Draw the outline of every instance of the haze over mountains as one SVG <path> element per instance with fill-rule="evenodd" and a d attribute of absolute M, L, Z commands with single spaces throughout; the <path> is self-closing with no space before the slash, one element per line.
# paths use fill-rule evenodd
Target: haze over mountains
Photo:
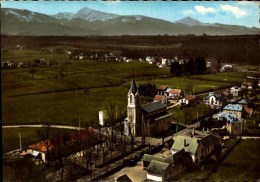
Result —
<path fill-rule="evenodd" d="M 171 22 L 159 19 L 139 15 L 123 16 L 94 10 L 87 8 L 80 9 L 77 13 L 63 12 L 53 15 L 49 15 L 33 12 L 26 10 L 6 8 L 1 8 L 1 34 L 10 35 L 30 35 L 43 36 L 47 35 L 62 36 L 76 36 L 99 35 L 162 35 L 166 34 L 171 35 L 180 35 L 191 34 L 200 35 L 204 34 L 211 35 L 232 35 L 255 34 L 259 34 L 259 28 L 250 28 L 243 26 L 227 25 L 216 23 L 215 24 L 203 23 L 189 17 L 184 18 L 175 22 Z"/>

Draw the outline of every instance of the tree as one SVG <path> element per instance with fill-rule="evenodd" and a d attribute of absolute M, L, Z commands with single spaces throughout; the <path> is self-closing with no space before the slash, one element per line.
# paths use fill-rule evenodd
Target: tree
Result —
<path fill-rule="evenodd" d="M 34 80 L 34 76 L 36 72 L 36 68 L 32 66 L 32 67 L 29 68 L 28 72 L 31 73 L 31 79 Z"/>
<path fill-rule="evenodd" d="M 54 134 L 52 130 L 51 129 L 49 124 L 47 124 L 47 127 L 42 128 L 39 130 L 37 130 L 37 135 L 40 141 L 44 143 L 43 144 L 46 149 L 46 155 L 45 157 L 47 161 L 47 167 L 51 166 L 50 165 L 50 150 L 53 144 Z"/>

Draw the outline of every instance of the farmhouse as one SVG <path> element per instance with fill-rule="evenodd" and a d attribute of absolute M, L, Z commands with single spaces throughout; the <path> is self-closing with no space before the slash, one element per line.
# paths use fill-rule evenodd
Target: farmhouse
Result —
<path fill-rule="evenodd" d="M 128 93 L 128 94 L 127 117 L 124 122 L 125 127 L 125 134 L 127 135 L 140 136 L 153 136 L 161 133 L 167 130 L 171 125 L 171 115 L 167 110 L 167 106 L 164 104 L 160 102 L 154 102 L 143 105 L 140 104 L 140 96 L 134 79 L 133 78 L 131 85 L 131 87 Z"/>
<path fill-rule="evenodd" d="M 230 88 L 230 93 L 233 97 L 237 97 L 242 96 L 242 89 L 241 88 L 237 86 L 234 86 Z"/>
<path fill-rule="evenodd" d="M 157 95 L 165 95 L 166 94 L 166 90 L 168 90 L 168 87 L 164 85 L 161 85 L 157 90 Z"/>
<path fill-rule="evenodd" d="M 193 129 L 192 133 L 191 131 L 191 136 L 178 135 L 173 137 L 174 142 L 171 148 L 171 153 L 174 154 L 179 151 L 183 149 L 187 152 L 189 153 L 196 165 L 200 165 L 204 160 L 206 157 L 212 154 L 217 146 L 221 143 L 220 138 L 214 135 L 206 133 L 207 132 L 196 131 Z"/>
<path fill-rule="evenodd" d="M 91 128 L 87 128 L 82 130 L 72 132 L 67 135 L 64 138 L 60 136 L 59 137 L 55 137 L 30 145 L 26 147 L 27 153 L 32 155 L 38 158 L 43 161 L 52 161 L 56 160 L 61 157 L 65 157 L 74 154 L 78 156 L 82 156 L 83 154 L 83 150 L 87 147 L 97 147 L 98 145 L 102 145 L 102 144 L 104 140 L 104 136 L 101 135 L 95 131 Z"/>
<path fill-rule="evenodd" d="M 191 95 L 186 95 L 185 97 L 180 100 L 180 104 L 183 105 L 189 105 L 194 106 L 197 102 L 196 97 Z"/>
<path fill-rule="evenodd" d="M 160 102 L 164 104 L 167 104 L 167 97 L 163 95 L 156 95 L 153 100 L 155 101 L 153 102 Z"/>
<path fill-rule="evenodd" d="M 178 100 L 182 98 L 183 98 L 184 94 L 184 92 L 180 89 L 172 89 L 167 92 L 168 98 L 175 99 L 173 100 Z"/>
<path fill-rule="evenodd" d="M 246 81 L 242 83 L 241 86 L 242 89 L 247 89 L 251 90 L 255 88 L 255 84 L 252 82 L 251 82 Z"/>

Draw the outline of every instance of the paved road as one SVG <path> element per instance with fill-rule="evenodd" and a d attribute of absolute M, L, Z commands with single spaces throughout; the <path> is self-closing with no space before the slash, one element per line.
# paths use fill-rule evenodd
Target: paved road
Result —
<path fill-rule="evenodd" d="M 6 125 L 1 127 L 4 128 L 30 128 L 45 127 L 57 128 L 64 129 L 68 129 L 79 130 L 79 127 L 64 125 L 58 125 L 52 124 L 52 125 L 36 124 L 29 124 L 25 125 Z M 85 128 L 80 128 L 83 129 Z"/>

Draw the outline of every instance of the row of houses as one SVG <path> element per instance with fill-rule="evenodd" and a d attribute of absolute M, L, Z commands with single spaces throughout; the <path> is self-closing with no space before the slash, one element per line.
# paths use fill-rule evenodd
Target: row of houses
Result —
<path fill-rule="evenodd" d="M 197 100 L 195 96 L 191 95 L 185 95 L 183 90 L 181 89 L 173 89 L 168 87 L 164 85 L 161 85 L 157 90 L 157 96 L 156 94 L 153 100 L 155 101 L 153 102 L 161 102 L 164 104 L 168 104 L 168 102 L 174 101 L 175 103 L 179 102 L 179 105 L 188 105 L 193 106 L 197 104 Z"/>
<path fill-rule="evenodd" d="M 11 61 L 2 62 L 1 64 L 1 68 L 3 69 L 7 69 L 22 68 L 26 68 L 34 66 L 40 66 L 38 67 L 45 66 L 51 66 L 49 65 L 59 64 L 56 61 L 52 60 L 38 59 L 36 59 L 30 62 L 26 62 L 22 61 L 17 63 L 15 63 Z"/>
<path fill-rule="evenodd" d="M 187 135 L 181 135 L 173 136 L 173 144 L 170 150 L 170 155 L 166 157 L 161 157 L 153 155 L 145 154 L 142 159 L 142 163 L 143 169 L 147 170 L 147 180 L 158 181 L 166 181 L 175 179 L 184 172 L 194 167 L 199 166 L 203 163 L 205 159 L 214 154 L 217 148 L 221 147 L 222 143 L 220 138 L 214 135 L 207 132 L 198 131 L 193 128 Z"/>

